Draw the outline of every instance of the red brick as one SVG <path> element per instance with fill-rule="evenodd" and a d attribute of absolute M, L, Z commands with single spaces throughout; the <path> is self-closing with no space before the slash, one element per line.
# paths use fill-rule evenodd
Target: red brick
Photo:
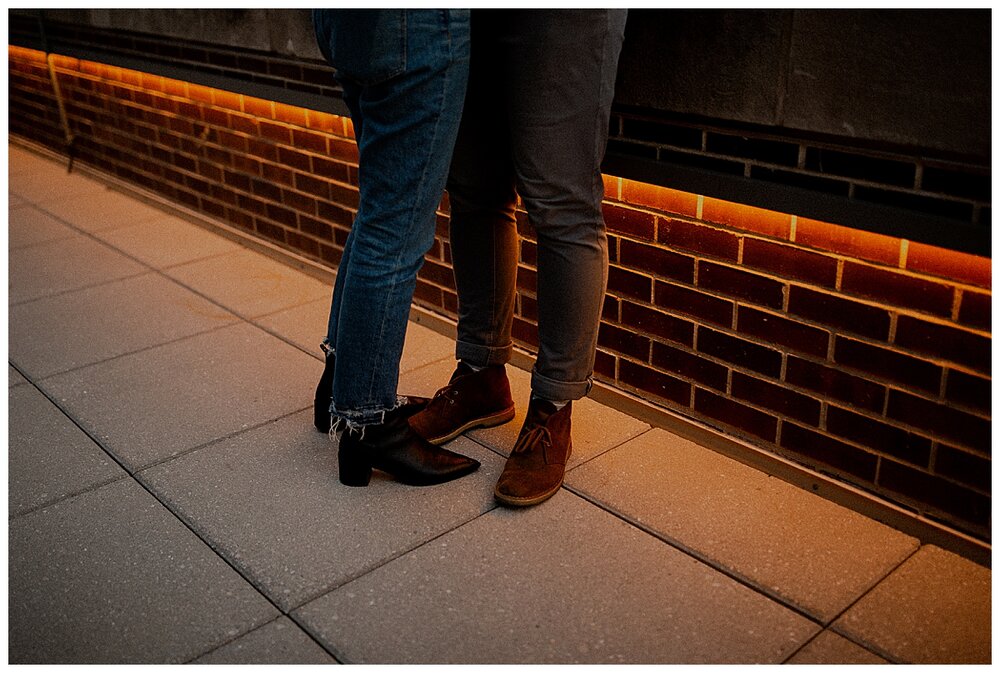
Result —
<path fill-rule="evenodd" d="M 254 137 L 248 139 L 248 150 L 249 154 L 269 162 L 277 162 L 279 155 L 277 146 L 271 142 L 263 140 Z"/>
<path fill-rule="evenodd" d="M 537 324 L 538 312 L 536 299 L 525 294 L 519 294 L 517 297 L 517 307 L 516 314 L 528 321 L 533 322 Z"/>
<path fill-rule="evenodd" d="M 295 147 L 326 155 L 328 151 L 327 144 L 327 137 L 324 135 L 305 130 L 294 129 L 292 133 L 292 142 Z"/>
<path fill-rule="evenodd" d="M 729 328 L 732 324 L 734 306 L 732 302 L 684 287 L 656 280 L 654 302 L 656 306 L 673 313 L 679 313 L 692 316 L 701 320 Z"/>
<path fill-rule="evenodd" d="M 650 367 L 621 359 L 618 364 L 619 368 L 619 383 L 626 385 L 652 395 L 657 398 L 672 402 L 683 407 L 688 407 L 690 403 L 691 384 L 665 374 Z"/>
<path fill-rule="evenodd" d="M 331 157 L 345 162 L 350 164 L 357 165 L 359 157 L 357 145 L 353 141 L 336 138 L 330 138 L 328 144 L 328 150 Z"/>
<path fill-rule="evenodd" d="M 419 274 L 421 278 L 440 286 L 454 288 L 454 277 L 451 269 L 435 262 L 431 260 L 425 260 Z"/>
<path fill-rule="evenodd" d="M 692 283 L 694 278 L 694 258 L 650 245 L 640 243 L 626 239 L 621 239 L 619 245 L 620 254 L 619 259 L 622 266 L 640 270 L 659 276 L 673 279 L 687 283 Z"/>
<path fill-rule="evenodd" d="M 607 322 L 612 322 L 616 323 L 620 322 L 620 306 L 621 302 L 616 298 L 610 295 L 605 295 L 604 301 L 602 307 L 601 319 Z"/>
<path fill-rule="evenodd" d="M 834 361 L 838 364 L 856 369 L 887 380 L 931 393 L 935 393 L 939 390 L 942 371 L 940 367 L 931 363 L 891 350 L 874 346 L 839 336 L 835 340 Z"/>
<path fill-rule="evenodd" d="M 533 349 L 537 349 L 538 345 L 538 335 L 537 326 L 535 323 L 527 321 L 515 316 L 512 325 L 512 335 L 514 340 L 519 343 L 527 345 Z"/>
<path fill-rule="evenodd" d="M 735 262 L 738 257 L 739 238 L 731 233 L 708 227 L 682 221 L 669 219 L 660 221 L 657 234 L 657 241 L 670 247 L 689 250 L 713 257 L 725 259 Z"/>
<path fill-rule="evenodd" d="M 894 267 L 899 265 L 901 245 L 900 239 L 851 228 L 799 217 L 797 220 L 795 242 L 800 244 L 866 260 L 882 263 Z"/>
<path fill-rule="evenodd" d="M 311 175 L 300 173 L 295 173 L 295 187 L 299 190 L 326 200 L 330 200 L 330 183 L 325 180 L 319 179 Z"/>
<path fill-rule="evenodd" d="M 330 224 L 317 219 L 306 216 L 300 215 L 299 220 L 299 227 L 303 232 L 320 239 L 329 241 L 333 240 L 332 228 Z"/>
<path fill-rule="evenodd" d="M 964 365 L 988 374 L 991 367 L 991 339 L 947 325 L 924 321 L 908 316 L 900 316 L 898 319 L 895 340 L 896 345 L 936 358 L 940 358 Z"/>
<path fill-rule="evenodd" d="M 744 238 L 742 262 L 744 266 L 763 270 L 775 275 L 831 288 L 835 287 L 838 263 L 835 258 L 804 250 L 759 239 Z"/>
<path fill-rule="evenodd" d="M 418 277 L 416 283 L 414 294 L 414 299 L 428 305 L 438 307 L 442 305 L 442 292 L 440 288 L 423 280 Z"/>
<path fill-rule="evenodd" d="M 763 306 L 778 309 L 783 308 L 783 284 L 777 281 L 734 268 L 699 259 L 697 284 L 701 288 L 738 298 Z"/>
<path fill-rule="evenodd" d="M 791 215 L 785 214 L 707 197 L 703 200 L 702 217 L 705 221 L 724 225 L 786 240 L 789 238 L 791 229 Z"/>
<path fill-rule="evenodd" d="M 291 137 L 290 128 L 282 124 L 274 123 L 266 121 L 259 121 L 258 124 L 260 136 L 272 141 L 284 144 L 289 144 Z"/>
<path fill-rule="evenodd" d="M 925 472 L 888 460 L 883 460 L 879 472 L 878 486 L 904 496 L 910 500 L 921 504 L 925 514 L 940 516 L 947 515 L 982 527 L 989 526 L 991 510 L 990 498 L 953 484 L 937 479 Z"/>
<path fill-rule="evenodd" d="M 931 446 L 931 440 L 920 435 L 898 428 L 881 420 L 865 416 L 830 405 L 827 412 L 827 428 L 829 432 L 885 454 L 901 459 L 923 468 L 929 468 Z"/>
<path fill-rule="evenodd" d="M 731 394 L 755 405 L 818 427 L 820 416 L 820 402 L 813 398 L 791 390 L 786 387 L 768 382 L 761 379 L 738 372 L 733 372 Z"/>
<path fill-rule="evenodd" d="M 848 261 L 844 265 L 841 283 L 841 287 L 844 292 L 884 302 L 888 305 L 909 308 L 946 317 L 951 316 L 954 293 L 954 287 L 892 271 L 881 269 Z"/>
<path fill-rule="evenodd" d="M 992 266 L 990 258 L 945 249 L 917 242 L 911 241 L 908 246 L 906 268 L 915 271 L 934 275 L 967 283 L 985 288 L 991 288 Z"/>
<path fill-rule="evenodd" d="M 624 326 L 651 334 L 657 337 L 689 346 L 693 345 L 694 326 L 691 322 L 680 319 L 672 315 L 630 302 L 621 302 L 621 321 Z"/>
<path fill-rule="evenodd" d="M 535 270 L 519 265 L 516 274 L 516 287 L 520 290 L 525 290 L 533 294 L 537 294 L 537 273 Z"/>
<path fill-rule="evenodd" d="M 642 301 L 650 301 L 652 297 L 652 278 L 626 270 L 616 266 L 609 266 L 608 275 L 607 291 L 619 296 L 628 297 Z"/>
<path fill-rule="evenodd" d="M 291 168 L 309 173 L 312 170 L 309 156 L 295 149 L 284 147 L 278 147 L 278 159 L 279 163 Z"/>
<path fill-rule="evenodd" d="M 725 391 L 727 384 L 728 372 L 727 368 L 688 351 L 679 349 L 659 342 L 654 342 L 651 362 L 659 370 L 687 378 L 721 391 Z"/>
<path fill-rule="evenodd" d="M 888 340 L 891 319 L 889 311 L 883 308 L 864 304 L 837 296 L 793 285 L 789 290 L 788 313 L 846 332 L 881 340 Z"/>
<path fill-rule="evenodd" d="M 991 424 L 989 420 L 967 413 L 961 410 L 897 390 L 890 390 L 887 416 L 968 448 L 987 453 L 991 450 L 990 437 Z"/>
<path fill-rule="evenodd" d="M 815 464 L 822 471 L 830 471 L 851 476 L 871 484 L 875 481 L 878 458 L 870 453 L 835 439 L 823 432 L 801 427 L 786 421 L 782 426 L 780 446 L 794 453 L 800 462 L 805 457 L 811 464 Z"/>
<path fill-rule="evenodd" d="M 217 143 L 225 147 L 241 152 L 246 152 L 248 147 L 247 143 L 247 139 L 243 136 L 223 130 L 216 130 L 214 136 Z"/>
<path fill-rule="evenodd" d="M 623 179 L 622 184 L 622 200 L 633 205 L 644 207 L 668 213 L 673 213 L 690 217 L 696 217 L 698 199 L 697 195 L 679 191 L 655 185 Z"/>
<path fill-rule="evenodd" d="M 251 188 L 254 195 L 267 200 L 275 202 L 281 202 L 282 198 L 282 194 L 281 189 L 269 181 L 255 178 L 251 180 Z"/>
<path fill-rule="evenodd" d="M 598 345 L 606 350 L 614 351 L 644 361 L 648 361 L 650 354 L 650 342 L 649 338 L 607 323 L 601 322 L 599 330 Z"/>
<path fill-rule="evenodd" d="M 305 109 L 277 102 L 274 103 L 275 115 L 275 119 L 302 127 L 307 127 L 308 123 Z"/>
<path fill-rule="evenodd" d="M 700 388 L 696 388 L 694 410 L 717 421 L 736 428 L 772 443 L 776 440 L 777 426 L 778 422 L 776 418 L 735 401 L 720 396 Z"/>
<path fill-rule="evenodd" d="M 820 357 L 826 357 L 830 339 L 828 332 L 788 319 L 741 305 L 738 309 L 737 331 L 787 348 L 794 351 Z"/>
<path fill-rule="evenodd" d="M 349 172 L 347 166 L 340 162 L 317 156 L 311 157 L 312 163 L 312 172 L 317 176 L 342 182 L 347 183 L 349 179 Z"/>
<path fill-rule="evenodd" d="M 297 227 L 297 215 L 295 211 L 284 207 L 274 203 L 267 203 L 266 210 L 267 217 L 288 227 L 294 228 Z"/>
<path fill-rule="evenodd" d="M 947 445 L 940 444 L 937 449 L 934 466 L 934 473 L 956 480 L 986 493 L 991 493 L 991 463 L 989 459 L 956 449 Z"/>
<path fill-rule="evenodd" d="M 653 242 L 655 238 L 655 218 L 653 214 L 606 203 L 602 205 L 605 222 L 609 231 L 618 233 Z"/>
<path fill-rule="evenodd" d="M 962 294 L 958 318 L 959 322 L 970 327 L 991 331 L 991 295 L 964 290 Z"/>
<path fill-rule="evenodd" d="M 959 404 L 981 412 L 987 414 L 991 413 L 991 380 L 987 378 L 982 378 L 964 373 L 959 371 L 951 370 L 948 374 L 945 397 L 949 402 Z"/>
<path fill-rule="evenodd" d="M 300 214 L 315 215 L 317 210 L 317 203 L 315 199 L 292 190 L 281 189 L 281 203 Z"/>
<path fill-rule="evenodd" d="M 854 376 L 839 369 L 788 356 L 785 379 L 787 383 L 816 392 L 832 399 L 838 400 L 870 411 L 881 412 L 884 407 L 886 390 L 884 386 L 860 377 Z"/>
<path fill-rule="evenodd" d="M 349 228 L 353 223 L 355 212 L 342 206 L 324 201 L 317 202 L 318 212 L 318 217 L 322 220 L 333 223 L 338 223 Z"/>
<path fill-rule="evenodd" d="M 271 101 L 260 99 L 245 95 L 243 98 L 243 111 L 249 114 L 266 119 L 274 119 L 274 105 Z"/>
<path fill-rule="evenodd" d="M 360 197 L 358 189 L 351 186 L 335 182 L 329 182 L 330 198 L 334 202 L 350 208 L 357 209 L 360 203 Z"/>
<path fill-rule="evenodd" d="M 264 162 L 261 166 L 261 174 L 263 178 L 274 183 L 287 186 L 294 186 L 294 175 L 292 171 L 284 167 L 274 164 Z"/>
<path fill-rule="evenodd" d="M 616 373 L 616 367 L 617 357 L 597 349 L 595 357 L 594 373 L 612 383 L 615 381 Z"/>
<path fill-rule="evenodd" d="M 725 361 L 742 368 L 758 372 L 774 378 L 779 378 L 781 367 L 781 353 L 748 341 L 702 327 L 698 330 L 697 345 L 697 350 L 708 355 Z"/>

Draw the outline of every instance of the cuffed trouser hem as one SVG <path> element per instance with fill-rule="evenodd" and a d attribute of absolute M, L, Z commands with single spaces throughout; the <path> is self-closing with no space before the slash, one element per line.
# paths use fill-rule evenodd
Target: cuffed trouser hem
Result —
<path fill-rule="evenodd" d="M 558 381 L 539 374 L 537 370 L 532 369 L 531 388 L 533 395 L 552 401 L 577 400 L 587 396 L 593 385 L 593 378 L 589 377 L 583 381 L 573 382 Z"/>
<path fill-rule="evenodd" d="M 457 341 L 456 346 L 456 358 L 477 367 L 482 367 L 507 364 L 510 360 L 513 350 L 513 344 L 509 342 L 506 346 L 496 347 Z"/>

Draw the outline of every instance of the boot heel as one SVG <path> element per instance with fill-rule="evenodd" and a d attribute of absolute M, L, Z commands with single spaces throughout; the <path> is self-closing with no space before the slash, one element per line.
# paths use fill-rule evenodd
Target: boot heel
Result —
<path fill-rule="evenodd" d="M 363 457 L 357 453 L 352 454 L 339 450 L 338 454 L 339 480 L 343 485 L 357 487 L 365 487 L 369 485 L 372 472 L 372 466 Z"/>

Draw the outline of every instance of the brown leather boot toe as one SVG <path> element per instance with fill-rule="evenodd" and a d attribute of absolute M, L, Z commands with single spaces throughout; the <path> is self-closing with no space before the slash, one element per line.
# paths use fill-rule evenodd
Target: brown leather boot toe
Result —
<path fill-rule="evenodd" d="M 541 503 L 555 494 L 563 483 L 566 464 L 571 453 L 571 401 L 558 411 L 550 401 L 534 399 L 530 402 L 527 416 L 516 443 L 495 488 L 495 497 L 500 503 L 510 506 L 529 506 Z"/>

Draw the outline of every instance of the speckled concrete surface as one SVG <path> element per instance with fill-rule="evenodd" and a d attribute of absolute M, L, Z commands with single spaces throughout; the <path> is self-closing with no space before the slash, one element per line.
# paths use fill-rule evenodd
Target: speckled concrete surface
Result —
<path fill-rule="evenodd" d="M 196 665 L 212 664 L 286 665 L 291 664 L 318 665 L 337 663 L 335 659 L 287 617 L 283 617 L 258 628 L 219 648 L 191 662 Z"/>
<path fill-rule="evenodd" d="M 450 445 L 483 461 L 479 472 L 447 485 L 411 489 L 377 475 L 368 489 L 343 488 L 337 481 L 335 443 L 311 427 L 312 395 L 322 366 L 317 350 L 330 300 L 330 285 L 248 250 L 24 149 L 9 146 L 9 216 L 9 651 L 10 662 L 245 663 L 411 662 L 840 663 L 984 660 L 990 653 L 989 570 L 929 546 L 913 554 L 913 540 L 711 453 L 590 400 L 575 404 L 570 485 L 545 504 L 522 511 L 496 507 L 491 490 L 525 414 L 530 374 L 510 369 L 519 416 L 502 427 L 471 432 Z M 400 392 L 429 395 L 444 384 L 454 368 L 452 339 L 411 323 L 401 368 Z M 856 567 L 845 565 L 845 535 Z"/>
<path fill-rule="evenodd" d="M 9 656 L 12 663 L 178 663 L 187 661 L 230 639 L 278 616 L 276 609 L 133 480 L 122 480 L 12 520 L 9 529 Z"/>
<path fill-rule="evenodd" d="M 574 489 L 734 573 L 827 624 L 918 548 L 918 540 L 663 430 L 655 429 L 569 473 L 567 481 Z"/>
<path fill-rule="evenodd" d="M 880 652 L 885 652 L 902 663 L 925 664 L 986 664 L 991 662 L 991 571 L 931 544 L 923 547 L 898 570 L 863 597 L 834 624 L 834 629 Z"/>

